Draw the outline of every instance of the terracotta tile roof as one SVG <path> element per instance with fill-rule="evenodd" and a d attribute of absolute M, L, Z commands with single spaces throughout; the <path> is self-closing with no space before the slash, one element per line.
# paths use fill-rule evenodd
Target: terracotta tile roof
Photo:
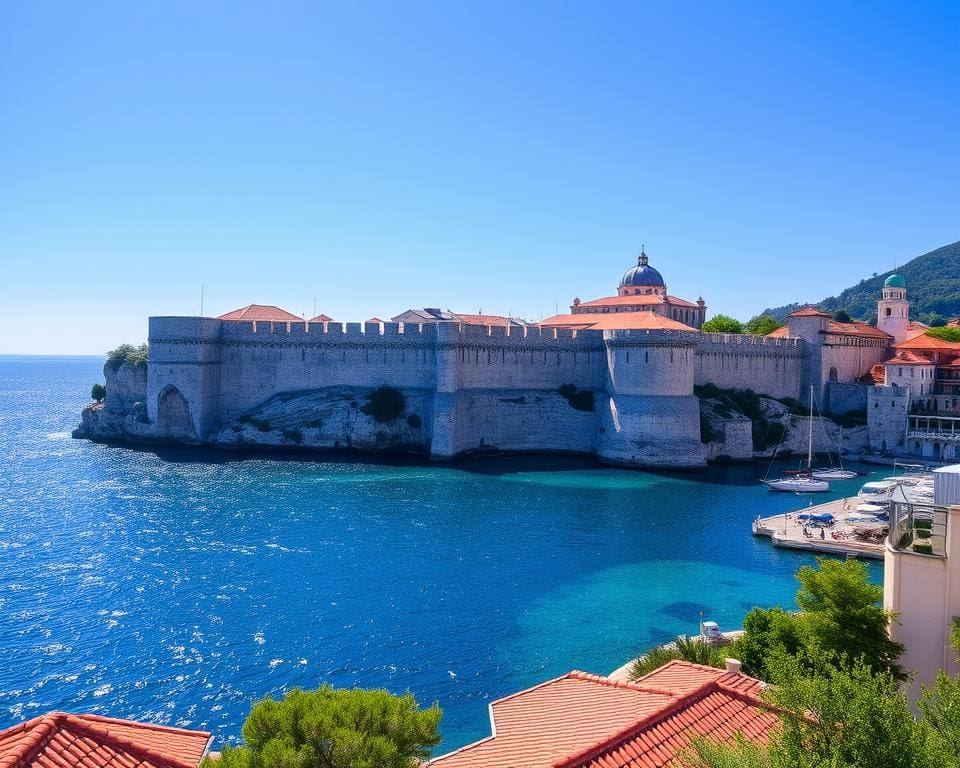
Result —
<path fill-rule="evenodd" d="M 831 320 L 828 324 L 828 333 L 835 335 L 847 335 L 879 338 L 886 339 L 892 338 L 890 335 L 869 324 L 857 321 L 846 323 Z"/>
<path fill-rule="evenodd" d="M 454 313 L 454 317 L 462 323 L 470 325 L 479 325 L 501 327 L 510 327 L 522 325 L 519 321 L 513 319 L 505 316 L 476 314 Z"/>
<path fill-rule="evenodd" d="M 603 768 L 667 765 L 695 733 L 729 739 L 738 731 L 761 742 L 779 720 L 765 710 L 756 694 L 762 683 L 746 676 L 675 660 L 634 683 L 620 683 L 577 671 L 490 704 L 492 736 L 427 763 L 432 768 Z"/>
<path fill-rule="evenodd" d="M 669 295 L 662 297 L 656 294 L 637 294 L 639 295 L 612 296 L 579 303 L 578 307 L 628 306 L 635 305 L 639 306 L 656 305 L 663 303 L 681 307 L 698 308 L 698 304 Z"/>
<path fill-rule="evenodd" d="M 885 368 L 883 363 L 872 365 L 871 370 L 861 376 L 858 380 L 863 383 L 875 385 L 885 385 Z"/>
<path fill-rule="evenodd" d="M 385 321 L 375 316 L 365 321 L 365 323 L 382 324 L 387 321 Z"/>
<path fill-rule="evenodd" d="M 924 365 L 934 365 L 934 363 L 924 356 L 913 351 L 903 349 L 898 351 L 894 357 L 884 362 L 888 365 L 895 364 Z"/>
<path fill-rule="evenodd" d="M 897 350 L 945 351 L 960 352 L 960 343 L 950 342 L 921 333 L 909 338 L 903 342 L 893 346 Z"/>
<path fill-rule="evenodd" d="M 545 327 L 557 327 L 598 330 L 680 330 L 697 332 L 695 328 L 662 315 L 649 311 L 621 312 L 605 314 L 586 313 L 580 314 L 561 314 L 546 319 L 536 324 Z"/>
<path fill-rule="evenodd" d="M 221 320 L 242 321 L 262 321 L 285 322 L 303 322 L 303 318 L 288 312 L 276 306 L 252 304 L 217 317 Z"/>
<path fill-rule="evenodd" d="M 322 313 L 310 319 L 309 322 L 332 322 L 334 319 Z"/>
<path fill-rule="evenodd" d="M 54 712 L 0 731 L 0 768 L 197 768 L 205 753 L 210 740 L 210 733 L 186 730 L 92 715 L 76 715 Z"/>
<path fill-rule="evenodd" d="M 784 325 L 767 334 L 767 337 L 776 338 L 789 338 L 789 326 Z"/>
<path fill-rule="evenodd" d="M 789 317 L 811 317 L 815 316 L 824 317 L 831 317 L 830 313 L 828 313 L 810 306 L 808 306 L 789 313 Z"/>

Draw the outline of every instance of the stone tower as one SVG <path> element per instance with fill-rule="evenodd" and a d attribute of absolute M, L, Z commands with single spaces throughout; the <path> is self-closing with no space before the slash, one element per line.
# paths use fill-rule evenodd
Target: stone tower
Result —
<path fill-rule="evenodd" d="M 896 344 L 906 340 L 909 323 L 909 303 L 906 299 L 906 290 L 904 278 L 897 274 L 892 274 L 884 282 L 882 297 L 878 302 L 877 327 L 894 338 Z"/>

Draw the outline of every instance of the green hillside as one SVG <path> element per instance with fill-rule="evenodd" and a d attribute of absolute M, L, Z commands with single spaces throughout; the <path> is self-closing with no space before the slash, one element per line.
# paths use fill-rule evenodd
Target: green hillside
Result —
<path fill-rule="evenodd" d="M 960 316 L 960 240 L 917 257 L 895 271 L 906 279 L 907 297 L 911 304 L 911 318 L 932 325 L 942 325 L 948 318 Z M 880 296 L 884 280 L 893 272 L 888 271 L 860 281 L 856 286 L 845 289 L 837 296 L 831 296 L 814 305 L 819 308 L 831 312 L 844 309 L 852 318 L 875 322 L 877 301 Z M 788 313 L 803 305 L 793 304 L 764 311 L 784 321 Z"/>

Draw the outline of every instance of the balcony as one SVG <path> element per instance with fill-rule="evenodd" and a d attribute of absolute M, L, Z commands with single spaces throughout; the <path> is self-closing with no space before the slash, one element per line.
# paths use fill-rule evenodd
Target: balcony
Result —
<path fill-rule="evenodd" d="M 894 500 L 891 505 L 888 544 L 894 550 L 909 552 L 915 554 L 942 558 L 946 558 L 946 536 L 948 511 L 946 507 L 932 504 L 920 504 Z"/>

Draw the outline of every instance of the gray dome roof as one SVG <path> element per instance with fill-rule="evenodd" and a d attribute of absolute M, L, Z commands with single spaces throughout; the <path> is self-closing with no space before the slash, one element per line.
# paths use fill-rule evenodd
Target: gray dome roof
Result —
<path fill-rule="evenodd" d="M 633 286 L 651 286 L 664 287 L 665 283 L 660 272 L 648 265 L 648 258 L 645 252 L 641 252 L 637 266 L 632 268 L 625 272 L 620 282 L 620 287 Z"/>

